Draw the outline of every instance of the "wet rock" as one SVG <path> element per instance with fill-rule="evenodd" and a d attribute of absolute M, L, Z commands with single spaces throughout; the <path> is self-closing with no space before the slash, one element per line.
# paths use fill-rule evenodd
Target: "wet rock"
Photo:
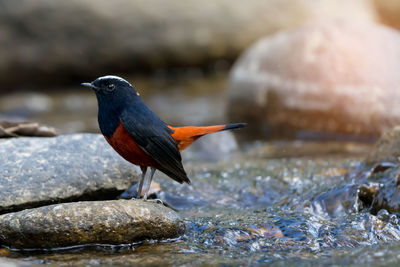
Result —
<path fill-rule="evenodd" d="M 400 212 L 400 171 L 398 166 L 389 168 L 383 172 L 373 173 L 369 178 L 368 176 L 369 181 L 361 186 L 359 190 L 359 196 L 360 200 L 364 203 L 364 207 L 373 214 L 378 214 L 380 210 L 385 210 L 391 214 Z"/>
<path fill-rule="evenodd" d="M 352 23 L 344 21 L 313 22 L 292 31 L 283 32 L 261 40 L 247 50 L 236 63 L 231 73 L 229 89 L 229 116 L 232 121 L 247 121 L 249 126 L 238 134 L 280 137 L 296 137 L 311 136 L 315 138 L 346 139 L 352 136 L 368 138 L 378 136 L 384 131 L 400 123 L 400 91 L 397 89 L 400 83 L 400 77 L 397 71 L 400 67 L 400 33 L 385 26 L 369 23 Z"/>
<path fill-rule="evenodd" d="M 14 122 L 0 121 L 0 138 L 8 137 L 27 136 L 53 137 L 56 136 L 56 132 L 54 128 L 42 125 L 38 123 L 34 122 Z"/>
<path fill-rule="evenodd" d="M 0 178 L 0 213 L 13 211 L 55 203 L 80 200 L 113 199 L 133 184 L 138 181 L 138 168 L 127 162 L 114 152 L 101 135 L 93 134 L 76 134 L 47 138 L 17 138 L 0 142 L 0 154 L 5 155 L 0 162 L 1 173 Z"/>
<path fill-rule="evenodd" d="M 366 164 L 371 165 L 377 163 L 387 162 L 396 164 L 400 163 L 400 126 L 397 126 L 390 130 L 384 133 L 381 137 L 376 143 L 369 154 L 366 159 Z"/>
<path fill-rule="evenodd" d="M 398 178 L 387 182 L 379 188 L 379 190 L 376 195 L 371 204 L 371 211 L 374 215 L 375 214 L 380 210 L 385 209 L 390 213 L 400 212 L 400 188 L 398 184 Z"/>
<path fill-rule="evenodd" d="M 364 207 L 370 210 L 371 210 L 373 202 L 374 202 L 378 194 L 380 189 L 381 189 L 381 185 L 377 183 L 367 183 L 369 184 L 364 184 L 360 186 L 358 195 L 360 200 L 364 205 Z M 379 207 L 378 211 L 380 209 Z"/>
<path fill-rule="evenodd" d="M 374 11 L 367 1 L 355 0 L 342 3 L 332 0 L 313 2 L 305 0 L 280 0 L 264 1 L 250 0 L 245 2 L 238 0 L 203 1 L 189 0 L 183 4 L 178 0 L 165 2 L 161 0 L 144 1 L 120 0 L 115 4 L 104 0 L 70 1 L 56 2 L 48 0 L 40 0 L 35 2 L 25 1 L 17 3 L 3 0 L 0 12 L 0 46 L 4 49 L 0 53 L 0 81 L 4 86 L 8 81 L 9 87 L 24 84 L 32 85 L 51 81 L 64 82 L 71 77 L 96 76 L 100 73 L 113 71 L 128 72 L 136 68 L 141 70 L 179 65 L 183 66 L 204 64 L 221 59 L 232 60 L 247 46 L 262 36 L 278 30 L 293 27 L 313 19 L 324 18 L 345 18 L 349 16 L 355 21 L 372 21 L 375 17 Z"/>
<path fill-rule="evenodd" d="M 382 172 L 384 172 L 389 169 L 397 166 L 396 165 L 396 164 L 389 162 L 382 162 L 380 163 L 374 164 L 370 170 L 370 173 L 368 174 L 373 175 Z"/>
<path fill-rule="evenodd" d="M 185 227 L 175 212 L 159 204 L 137 200 L 115 200 L 111 201 L 79 202 L 53 205 L 6 214 L 0 216 L 0 243 L 14 248 L 52 248 L 88 244 L 127 244 L 152 239 L 158 240 L 177 237 L 184 232 Z"/>

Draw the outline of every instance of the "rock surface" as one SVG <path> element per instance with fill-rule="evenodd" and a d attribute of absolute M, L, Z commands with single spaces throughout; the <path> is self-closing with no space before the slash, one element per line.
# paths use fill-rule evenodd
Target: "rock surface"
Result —
<path fill-rule="evenodd" d="M 247 50 L 235 65 L 231 73 L 229 91 L 229 115 L 232 121 L 243 121 L 250 122 L 247 128 L 242 133 L 256 132 L 264 137 L 269 135 L 282 137 L 283 135 L 300 137 L 309 133 L 318 133 L 369 136 L 379 136 L 381 132 L 400 123 L 400 77 L 397 72 L 400 67 L 400 34 L 396 31 L 381 25 L 366 23 L 357 24 L 344 21 L 334 21 L 330 22 L 314 22 L 292 31 L 284 32 L 261 40 Z"/>
<path fill-rule="evenodd" d="M 367 179 L 359 188 L 359 198 L 363 203 L 364 207 L 369 210 L 372 214 L 378 214 L 383 211 L 393 214 L 398 214 L 400 211 L 400 192 L 399 165 L 394 165 L 383 168 L 376 168 L 371 172 L 369 168 L 363 173 Z"/>
<path fill-rule="evenodd" d="M 175 212 L 159 204 L 137 200 L 115 200 L 111 201 L 81 202 L 58 204 L 6 214 L 0 216 L 0 243 L 15 248 L 49 248 L 62 247 L 86 244 L 126 244 L 143 241 L 149 239 L 164 239 L 177 237 L 184 232 L 185 227 Z"/>
<path fill-rule="evenodd" d="M 3 158 L 0 162 L 0 213 L 13 211 L 55 203 L 82 200 L 110 199 L 114 198 L 138 180 L 138 168 L 122 159 L 107 143 L 101 135 L 93 134 L 76 134 L 47 138 L 17 138 L 0 142 L 0 154 Z"/>
<path fill-rule="evenodd" d="M 374 146 L 371 151 L 368 155 L 365 162 L 369 165 L 376 164 L 374 163 L 388 162 L 396 164 L 400 164 L 400 126 L 397 126 L 389 131 L 385 132 Z"/>
<path fill-rule="evenodd" d="M 29 262 L 22 260 L 6 258 L 0 258 L 0 266 L 5 267 L 32 267 L 41 266 L 40 264 L 32 263 L 34 262 Z"/>
<path fill-rule="evenodd" d="M 0 138 L 10 137 L 25 136 L 32 136 L 51 137 L 55 137 L 56 133 L 54 128 L 42 125 L 38 123 L 32 122 L 16 122 L 0 121 Z"/>
<path fill-rule="evenodd" d="M 94 0 L 50 1 L 52 0 L 22 1 L 16 2 L 2 0 L 0 12 L 0 81 L 8 89 L 12 86 L 27 84 L 31 85 L 54 81 L 61 83 L 73 77 L 92 78 L 103 72 L 130 72 L 134 69 L 144 69 L 207 64 L 218 59 L 232 60 L 245 48 L 260 37 L 278 30 L 294 27 L 312 19 L 341 18 L 351 17 L 354 21 L 370 21 L 375 19 L 374 10 L 368 1 L 354 0 L 343 3 L 333 0 L 312 1 L 304 0 L 272 0 L 266 1 L 250 0 L 245 2 L 238 0 L 203 1 L 191 0 L 183 1 L 175 0 L 166 1 L 160 0 L 141 1 L 137 0 L 120 0 L 116 1 Z"/>

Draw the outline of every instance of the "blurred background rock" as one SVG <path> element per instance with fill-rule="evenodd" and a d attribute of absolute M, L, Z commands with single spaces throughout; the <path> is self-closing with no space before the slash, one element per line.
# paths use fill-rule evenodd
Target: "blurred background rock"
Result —
<path fill-rule="evenodd" d="M 343 134 L 374 136 L 397 121 L 397 113 L 392 114 L 386 101 L 396 101 L 390 97 L 399 84 L 395 74 L 399 56 L 396 49 L 379 48 L 385 41 L 397 43 L 398 32 L 378 25 L 384 23 L 394 28 L 400 25 L 397 21 L 400 5 L 391 0 L 354 0 L 350 1 L 322 0 L 318 1 L 298 0 L 239 1 L 235 0 L 202 1 L 152 0 L 148 1 L 126 0 L 107 1 L 99 0 L 70 1 L 30 0 L 18 1 L 0 0 L 0 121 L 37 121 L 57 128 L 60 133 L 88 131 L 97 133 L 96 104 L 94 95 L 78 85 L 106 74 L 119 75 L 134 83 L 149 106 L 170 124 L 202 124 L 241 120 L 249 121 L 250 125 L 244 135 L 263 139 L 275 132 L 275 137 L 290 137 L 301 138 L 304 131 L 321 131 L 333 134 L 331 138 L 336 139 Z M 289 80 L 306 80 L 326 77 L 330 71 L 334 72 L 318 88 L 320 95 L 309 94 L 304 96 L 322 105 L 332 96 L 328 86 L 349 85 L 348 92 L 363 85 L 366 89 L 348 103 L 358 111 L 353 114 L 336 112 L 341 106 L 333 106 L 321 113 L 319 108 L 310 116 L 305 111 L 300 123 L 293 123 L 293 112 L 277 118 L 279 125 L 272 123 L 271 118 L 283 100 L 297 103 L 298 88 L 290 85 Z M 286 89 L 274 88 L 285 95 L 266 100 L 260 92 L 260 84 L 249 83 L 243 87 L 237 86 L 235 71 L 228 77 L 231 66 L 243 52 L 245 53 L 234 67 L 237 71 L 247 58 L 247 64 L 260 64 L 268 67 L 268 72 L 280 74 Z M 295 41 L 310 38 L 308 34 L 322 37 L 308 42 L 314 49 L 323 51 L 314 59 L 324 65 L 309 69 L 295 59 L 303 53 L 304 43 Z M 286 39 L 272 49 L 262 48 L 259 55 L 254 53 L 254 43 L 264 37 L 273 43 L 283 35 Z M 361 73 L 365 62 L 368 70 L 362 83 L 352 80 L 353 72 Z M 379 117 L 373 111 L 363 112 L 367 104 L 376 99 L 380 110 Z M 363 127 L 355 126 L 356 130 L 342 131 L 345 127 L 332 127 L 332 125 L 347 125 L 361 119 Z M 351 37 L 354 42 L 343 42 L 340 48 L 330 42 L 332 37 L 336 43 Z M 264 101 L 274 112 L 268 114 L 258 103 Z M 387 70 L 389 74 L 383 78 L 384 86 L 376 78 Z M 316 34 L 309 33 L 301 27 L 314 27 Z M 337 102 L 347 97 L 333 93 Z M 373 131 L 367 130 L 369 120 L 374 122 Z M 376 125 L 383 115 L 385 121 L 384 126 Z M 315 117 L 321 118 L 315 127 L 312 122 Z M 368 89 L 379 87 L 371 96 Z M 363 41 L 372 40 L 373 44 L 363 45 Z M 370 61 L 364 61 L 364 56 L 371 54 Z M 256 100 L 249 107 L 248 97 Z M 335 118 L 325 120 L 327 112 Z M 343 66 L 338 75 L 335 66 Z M 389 65 L 381 69 L 386 59 Z M 237 99 L 237 87 L 242 93 Z M 304 104 L 305 109 L 310 109 L 306 100 Z M 289 134 L 280 129 L 291 129 Z M 366 94 L 369 101 L 362 101 Z M 272 57 L 264 57 L 269 52 Z"/>
<path fill-rule="evenodd" d="M 400 76 L 397 70 L 400 69 L 400 34 L 395 30 L 373 23 L 359 23 L 344 21 L 335 21 L 323 22 L 319 21 L 260 40 L 249 49 L 236 64 L 231 74 L 229 93 L 230 98 L 229 111 L 230 117 L 239 120 L 258 122 L 252 124 L 252 133 L 259 133 L 263 136 L 270 135 L 278 137 L 282 135 L 298 138 L 332 138 L 332 133 L 336 133 L 336 138 L 345 138 L 354 135 L 365 138 L 379 135 L 383 131 L 392 127 L 400 122 L 400 90 L 399 92 Z"/>

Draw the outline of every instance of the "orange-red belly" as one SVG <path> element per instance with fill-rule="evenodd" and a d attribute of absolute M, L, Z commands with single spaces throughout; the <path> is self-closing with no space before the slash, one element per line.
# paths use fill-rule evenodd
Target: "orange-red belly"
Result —
<path fill-rule="evenodd" d="M 139 147 L 123 126 L 121 122 L 111 138 L 105 138 L 108 142 L 123 158 L 132 163 L 136 165 L 143 166 L 148 166 L 157 168 L 158 164 L 147 154 Z"/>

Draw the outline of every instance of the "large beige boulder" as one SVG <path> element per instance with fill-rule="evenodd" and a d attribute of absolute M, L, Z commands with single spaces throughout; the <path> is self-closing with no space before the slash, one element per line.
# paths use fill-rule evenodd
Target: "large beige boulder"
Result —
<path fill-rule="evenodd" d="M 263 136 L 272 135 L 280 137 L 289 135 L 299 137 L 316 134 L 336 138 L 342 134 L 370 136 L 379 136 L 382 131 L 400 123 L 400 33 L 385 26 L 369 23 L 352 23 L 344 21 L 310 23 L 295 30 L 283 32 L 260 40 L 246 51 L 236 63 L 230 75 L 229 96 L 229 115 L 232 121 L 244 121 L 249 123 L 248 130 Z"/>

